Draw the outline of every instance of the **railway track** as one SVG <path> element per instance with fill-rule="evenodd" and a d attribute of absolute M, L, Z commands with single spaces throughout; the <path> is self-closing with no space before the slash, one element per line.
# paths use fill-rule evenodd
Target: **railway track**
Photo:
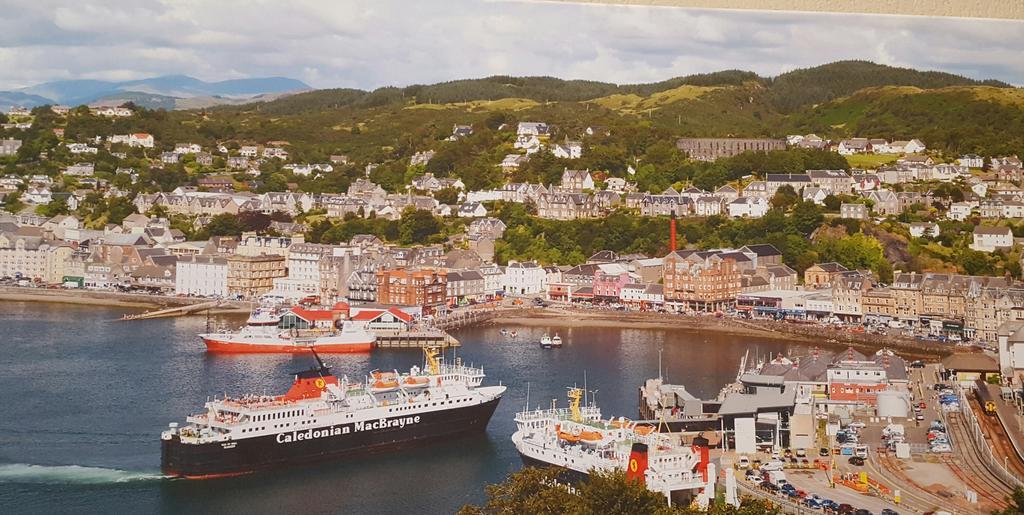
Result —
<path fill-rule="evenodd" d="M 985 459 L 977 448 L 960 413 L 947 413 L 947 425 L 958 460 L 948 457 L 944 459 L 945 464 L 957 477 L 978 494 L 979 500 L 983 499 L 988 503 L 996 507 L 1002 508 L 1006 506 L 1005 497 L 1012 492 L 1013 488 L 989 470 L 985 463 Z"/>
<path fill-rule="evenodd" d="M 876 455 L 878 468 L 872 460 L 868 463 L 873 472 L 889 487 L 894 490 L 899 489 L 901 494 L 901 504 L 916 507 L 921 512 L 937 509 L 950 503 L 959 501 L 943 497 L 928 490 L 908 476 L 901 466 L 901 460 L 888 456 Z"/>
<path fill-rule="evenodd" d="M 976 415 L 983 433 L 990 444 L 993 452 L 997 455 L 1009 457 L 1005 462 L 1007 469 L 1020 477 L 1024 477 L 1024 465 L 1009 438 L 1003 425 L 997 417 L 986 415 L 979 401 L 972 399 L 970 405 Z"/>

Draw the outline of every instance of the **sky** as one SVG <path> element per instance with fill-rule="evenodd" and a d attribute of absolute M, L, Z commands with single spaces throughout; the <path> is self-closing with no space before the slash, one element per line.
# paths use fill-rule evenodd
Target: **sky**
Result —
<path fill-rule="evenodd" d="M 73 79 L 130 80 L 169 74 L 185 74 L 205 80 L 282 76 L 299 79 L 316 88 L 351 87 L 364 89 L 497 75 L 541 75 L 622 83 L 654 82 L 676 76 L 727 69 L 750 70 L 766 76 L 843 59 L 864 59 L 884 64 L 946 71 L 977 78 L 993 78 L 1024 86 L 1024 21 L 984 20 L 865 15 L 709 10 L 505 0 L 393 0 L 211 1 L 185 0 L 115 2 L 32 0 L 0 0 L 0 91 L 56 80 Z"/>

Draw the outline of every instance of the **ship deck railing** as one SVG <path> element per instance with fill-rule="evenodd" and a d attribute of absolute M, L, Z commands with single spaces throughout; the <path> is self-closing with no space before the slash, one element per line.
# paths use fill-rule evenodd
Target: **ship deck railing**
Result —
<path fill-rule="evenodd" d="M 524 422 L 547 419 L 554 419 L 559 420 L 572 421 L 573 414 L 571 408 L 554 408 L 556 409 L 536 410 L 530 410 L 517 413 L 515 420 Z M 584 422 L 601 422 L 601 417 L 600 411 L 597 407 L 591 406 L 580 408 L 580 413 Z"/>

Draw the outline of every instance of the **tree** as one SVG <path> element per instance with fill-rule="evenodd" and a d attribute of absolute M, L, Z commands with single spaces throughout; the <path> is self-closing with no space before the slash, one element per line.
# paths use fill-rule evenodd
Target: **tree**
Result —
<path fill-rule="evenodd" d="M 695 510 L 686 505 L 669 506 L 663 494 L 649 490 L 642 482 L 628 479 L 624 472 L 592 472 L 587 481 L 571 485 L 565 483 L 557 467 L 541 468 L 526 468 L 510 474 L 504 482 L 486 487 L 487 501 L 483 506 L 466 505 L 459 511 L 460 515 L 502 514 L 507 515 L 560 514 L 586 515 L 594 514 L 641 515 L 776 515 L 782 512 L 769 502 L 761 499 L 743 498 L 739 508 L 724 504 L 712 503 L 706 511 Z"/>
<path fill-rule="evenodd" d="M 42 216 L 51 218 L 60 215 L 66 215 L 70 212 L 66 198 L 59 198 L 53 200 L 47 204 L 38 206 L 36 209 L 36 213 Z"/>
<path fill-rule="evenodd" d="M 448 187 L 435 192 L 433 196 L 435 200 L 442 204 L 453 205 L 458 203 L 459 199 L 459 190 L 452 187 Z"/>
<path fill-rule="evenodd" d="M 419 210 L 412 206 L 408 206 L 403 212 L 399 225 L 400 241 L 405 244 L 422 243 L 427 243 L 431 236 L 438 235 L 441 229 L 441 225 L 437 219 L 430 212 L 423 210 Z"/>
<path fill-rule="evenodd" d="M 829 212 L 836 212 L 840 211 L 842 203 L 842 199 L 832 194 L 828 194 L 824 200 L 824 204 Z"/>
<path fill-rule="evenodd" d="M 243 231 L 243 226 L 238 217 L 235 215 L 224 213 L 215 216 L 211 218 L 210 222 L 206 225 L 205 230 L 210 236 L 225 236 L 240 235 Z"/>
<path fill-rule="evenodd" d="M 787 184 L 780 186 L 770 201 L 771 208 L 782 209 L 786 209 L 800 201 L 798 194 L 792 186 Z"/>
<path fill-rule="evenodd" d="M 809 235 L 820 226 L 824 218 L 820 208 L 812 202 L 809 201 L 800 202 L 795 206 L 791 215 L 794 227 L 803 234 Z"/>
<path fill-rule="evenodd" d="M 1006 498 L 1009 505 L 1005 510 L 996 510 L 992 511 L 992 515 L 1018 515 L 1024 512 L 1024 488 L 1018 487 L 1014 489 L 1011 495 Z"/>

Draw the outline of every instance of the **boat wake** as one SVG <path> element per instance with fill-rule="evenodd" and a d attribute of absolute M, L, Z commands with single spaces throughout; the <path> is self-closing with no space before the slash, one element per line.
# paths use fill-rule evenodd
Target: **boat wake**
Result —
<path fill-rule="evenodd" d="M 11 464 L 0 464 L 0 483 L 41 484 L 97 484 L 120 483 L 157 480 L 164 479 L 163 475 L 149 472 L 127 471 L 107 468 L 72 465 L 50 466 L 16 463 Z"/>

